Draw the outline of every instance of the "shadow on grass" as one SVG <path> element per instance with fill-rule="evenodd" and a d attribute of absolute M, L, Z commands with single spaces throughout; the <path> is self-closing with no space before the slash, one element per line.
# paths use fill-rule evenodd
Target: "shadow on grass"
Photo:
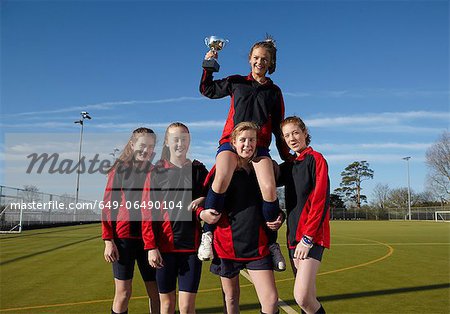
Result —
<path fill-rule="evenodd" d="M 423 286 L 411 287 L 407 287 L 394 289 L 380 290 L 361 292 L 356 293 L 340 294 L 335 295 L 323 296 L 317 297 L 321 302 L 342 300 L 349 299 L 365 297 L 372 297 L 384 295 L 422 291 L 450 288 L 450 283 L 442 283 L 444 284 L 439 284 Z M 215 307 L 211 307 L 199 309 L 196 310 L 197 313 L 223 313 L 223 306 L 217 306 Z M 260 310 L 260 303 L 254 303 L 250 304 L 241 305 L 240 308 L 242 311 L 249 310 L 255 310 L 255 312 Z M 290 306 L 296 306 L 297 304 L 293 298 L 288 300 L 284 300 L 285 303 Z"/>
<path fill-rule="evenodd" d="M 37 232 L 27 233 L 14 234 L 10 235 L 8 234 L 4 234 L 0 235 L 0 240 L 7 239 L 16 239 L 20 238 L 33 236 L 38 235 L 55 233 L 64 232 L 69 232 L 75 230 L 93 228 L 93 227 L 98 228 L 99 223 L 94 223 L 96 224 L 88 224 L 80 226 L 75 227 L 73 226 L 62 226 L 43 228 L 44 229 L 48 231 Z M 40 229 L 33 229 L 29 230 L 24 230 L 25 232 L 29 231 L 38 230 Z"/>
<path fill-rule="evenodd" d="M 450 288 L 450 283 L 442 283 L 444 284 L 439 284 L 423 286 L 410 287 L 382 290 L 369 291 L 352 293 L 345 294 L 341 294 L 325 296 L 319 296 L 318 299 L 325 302 L 328 301 L 333 301 L 350 299 L 366 297 L 373 297 L 385 295 L 389 295 L 401 293 L 405 293 L 431 290 L 442 289 Z M 296 304 L 295 300 L 292 299 L 288 300 L 284 300 L 287 304 L 291 306 Z"/>
<path fill-rule="evenodd" d="M 386 295 L 401 293 L 413 292 L 440 289 L 450 288 L 450 283 L 442 283 L 444 284 L 439 284 L 423 286 L 409 287 L 400 288 L 383 290 L 379 290 L 362 292 L 345 294 L 334 295 L 318 297 L 322 301 L 332 301 L 337 300 L 357 298 L 364 297 L 368 297 Z"/>
<path fill-rule="evenodd" d="M 46 253 L 55 251 L 64 248 L 79 244 L 85 242 L 95 239 L 97 239 L 101 237 L 100 235 L 96 235 L 98 236 L 91 237 L 81 240 L 73 242 L 58 246 L 53 248 L 40 251 L 25 255 L 14 258 L 4 261 L 0 262 L 0 266 L 6 265 L 10 263 L 18 261 L 35 256 Z"/>
<path fill-rule="evenodd" d="M 196 309 L 196 313 L 206 313 L 210 314 L 217 313 L 223 313 L 223 306 L 218 306 L 214 307 L 210 307 L 201 309 Z M 253 304 L 248 304 L 240 305 L 239 308 L 241 311 L 245 311 L 254 310 L 256 314 L 257 313 L 259 312 L 261 307 L 259 303 L 251 303 Z"/>

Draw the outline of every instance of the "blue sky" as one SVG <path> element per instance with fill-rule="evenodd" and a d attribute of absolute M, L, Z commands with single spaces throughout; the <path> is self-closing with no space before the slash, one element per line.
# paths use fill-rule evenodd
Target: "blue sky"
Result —
<path fill-rule="evenodd" d="M 248 74 L 247 54 L 251 45 L 269 33 L 275 37 L 279 49 L 277 70 L 271 77 L 283 91 L 287 115 L 295 114 L 302 117 L 310 128 L 313 148 L 323 153 L 329 163 L 332 188 L 339 187 L 341 172 L 350 162 L 367 159 L 376 176 L 362 186 L 370 199 L 371 189 L 378 183 L 389 184 L 392 188 L 406 186 L 406 164 L 402 157 L 411 156 L 411 187 L 418 192 L 424 191 L 426 174 L 425 151 L 449 126 L 449 1 L 219 1 L 211 2 L 165 1 L 1 1 L 1 114 L 3 158 L 1 165 L 1 183 L 19 187 L 25 184 L 36 184 L 44 192 L 73 194 L 75 178 L 53 177 L 51 185 L 40 176 L 25 175 L 24 167 L 14 163 L 39 147 L 62 153 L 64 145 L 50 146 L 48 133 L 57 134 L 73 145 L 63 152 L 76 157 L 79 127 L 73 124 L 83 109 L 91 113 L 93 120 L 86 122 L 84 153 L 100 150 L 106 157 L 136 127 L 144 125 L 163 133 L 167 124 L 174 121 L 183 121 L 190 127 L 193 140 L 191 155 L 211 167 L 214 159 L 215 149 L 229 106 L 229 99 L 211 100 L 202 97 L 198 91 L 202 59 L 207 50 L 203 42 L 205 36 L 215 34 L 231 40 L 220 55 L 221 71 L 215 76 L 222 77 L 234 74 Z M 85 176 L 81 180 L 80 198 L 100 198 L 104 177 L 93 179 Z M 24 138 L 18 150 L 15 133 L 28 134 L 29 144 Z M 106 145 L 93 139 L 105 138 L 117 139 L 116 143 Z M 272 157 L 279 158 L 275 148 Z"/>

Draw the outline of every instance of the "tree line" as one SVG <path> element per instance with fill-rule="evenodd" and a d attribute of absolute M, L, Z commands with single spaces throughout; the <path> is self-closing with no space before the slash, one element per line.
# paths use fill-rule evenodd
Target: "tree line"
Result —
<path fill-rule="evenodd" d="M 427 149 L 426 154 L 426 162 L 428 169 L 426 187 L 426 191 L 421 193 L 417 193 L 411 190 L 411 206 L 442 206 L 449 203 L 450 195 L 450 133 L 445 131 L 434 144 Z M 363 188 L 362 183 L 367 180 L 373 179 L 374 175 L 374 171 L 367 161 L 354 161 L 345 168 L 341 173 L 341 180 L 340 187 L 334 190 L 331 196 L 331 208 L 354 208 L 361 209 L 362 204 L 367 202 L 367 196 L 362 193 Z M 398 188 L 390 188 L 388 184 L 384 184 L 378 183 L 372 191 L 372 200 L 369 205 L 370 207 L 381 211 L 388 208 L 404 208 L 408 206 L 408 189 L 404 187 Z"/>

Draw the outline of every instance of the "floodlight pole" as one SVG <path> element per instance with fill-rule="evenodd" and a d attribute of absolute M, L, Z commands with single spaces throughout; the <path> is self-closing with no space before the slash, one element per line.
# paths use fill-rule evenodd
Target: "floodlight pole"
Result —
<path fill-rule="evenodd" d="M 406 160 L 407 164 L 407 174 L 408 192 L 408 212 L 409 220 L 411 220 L 411 201 L 410 184 L 410 175 L 409 160 L 412 158 L 409 156 L 407 157 L 405 157 L 401 159 Z"/>
<path fill-rule="evenodd" d="M 74 214 L 74 221 L 76 221 L 77 207 L 79 195 L 79 191 L 80 173 L 81 158 L 82 144 L 84 125 L 84 120 L 87 119 L 92 119 L 89 114 L 89 113 L 84 111 L 80 113 L 81 115 L 81 119 L 74 122 L 75 124 L 79 124 L 81 125 L 80 134 L 79 153 L 78 158 L 77 172 L 76 193 L 75 205 Z"/>

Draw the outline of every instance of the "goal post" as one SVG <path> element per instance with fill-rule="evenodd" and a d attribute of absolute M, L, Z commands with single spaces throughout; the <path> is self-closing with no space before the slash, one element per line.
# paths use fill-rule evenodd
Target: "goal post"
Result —
<path fill-rule="evenodd" d="M 446 222 L 450 222 L 450 211 L 435 211 L 435 220 L 436 222 L 441 221 Z"/>
<path fill-rule="evenodd" d="M 12 203 L 8 203 L 0 208 L 0 234 L 11 233 L 21 233 L 23 224 L 23 208 L 22 204 L 23 202 L 21 199 L 13 204 L 20 204 L 20 206 L 13 208 Z"/>

